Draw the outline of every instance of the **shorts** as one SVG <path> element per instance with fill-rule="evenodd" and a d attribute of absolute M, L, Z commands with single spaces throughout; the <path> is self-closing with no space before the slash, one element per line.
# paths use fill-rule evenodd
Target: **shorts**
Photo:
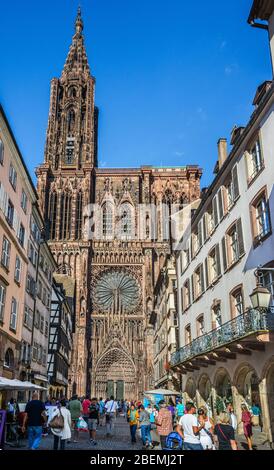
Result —
<path fill-rule="evenodd" d="M 88 429 L 91 431 L 95 431 L 97 430 L 97 426 L 98 420 L 96 419 L 88 419 Z"/>

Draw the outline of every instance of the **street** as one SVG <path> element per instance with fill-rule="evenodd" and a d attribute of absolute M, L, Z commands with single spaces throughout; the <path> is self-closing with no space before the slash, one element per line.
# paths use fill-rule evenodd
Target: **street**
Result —
<path fill-rule="evenodd" d="M 97 445 L 95 446 L 90 443 L 88 432 L 79 432 L 79 442 L 75 443 L 71 442 L 66 444 L 66 450 L 88 450 L 101 451 L 105 450 L 109 451 L 118 450 L 142 450 L 142 443 L 137 431 L 137 444 L 131 444 L 129 426 L 125 418 L 121 416 L 118 416 L 115 422 L 114 436 L 111 438 L 106 438 L 106 430 L 105 426 L 98 427 L 97 436 Z M 266 440 L 265 434 L 260 432 L 259 428 L 253 428 L 253 446 L 254 450 L 270 450 L 269 444 Z M 53 450 L 53 436 L 49 435 L 42 438 L 39 450 Z M 246 442 L 243 435 L 237 436 L 238 450 L 247 450 Z M 10 446 L 6 446 L 5 450 L 28 450 L 27 440 L 20 441 L 21 447 L 18 448 Z M 155 450 L 160 450 L 160 446 L 155 446 Z"/>

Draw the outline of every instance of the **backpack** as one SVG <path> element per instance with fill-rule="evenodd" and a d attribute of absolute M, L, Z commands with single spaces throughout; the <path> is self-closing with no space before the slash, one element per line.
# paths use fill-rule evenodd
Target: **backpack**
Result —
<path fill-rule="evenodd" d="M 183 446 L 183 440 L 181 436 L 176 432 L 171 432 L 167 437 L 166 439 L 165 448 L 164 450 L 182 450 Z"/>

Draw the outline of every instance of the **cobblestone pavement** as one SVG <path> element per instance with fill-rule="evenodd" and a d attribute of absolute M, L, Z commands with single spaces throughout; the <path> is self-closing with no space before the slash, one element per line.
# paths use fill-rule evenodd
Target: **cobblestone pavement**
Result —
<path fill-rule="evenodd" d="M 115 421 L 114 437 L 110 438 L 106 437 L 106 426 L 99 426 L 97 433 L 97 445 L 95 446 L 90 443 L 89 438 L 89 434 L 86 432 L 79 432 L 79 443 L 74 443 L 66 444 L 66 448 L 70 450 L 130 450 L 142 450 L 142 443 L 137 431 L 137 444 L 131 444 L 129 426 L 125 418 L 126 417 L 119 416 Z M 270 450 L 270 446 L 266 439 L 266 435 L 260 432 L 260 428 L 253 428 L 253 438 L 254 450 Z M 53 449 L 53 435 L 48 436 L 43 437 L 39 448 L 41 450 L 49 450 Z M 244 436 L 237 436 L 238 449 L 243 450 L 247 450 L 247 445 Z M 26 439 L 20 443 L 21 447 L 19 449 L 12 447 L 6 446 L 6 450 L 27 450 L 28 448 Z M 161 448 L 156 445 L 155 450 L 159 450 Z M 153 432 L 152 437 L 154 440 L 154 437 Z"/>
<path fill-rule="evenodd" d="M 137 432 L 137 444 L 132 444 L 131 442 L 129 426 L 125 417 L 118 416 L 115 421 L 114 432 L 114 436 L 110 438 L 106 436 L 106 426 L 99 426 L 97 432 L 96 441 L 97 439 L 97 445 L 95 446 L 90 443 L 88 432 L 79 432 L 79 439 L 78 443 L 66 443 L 66 449 L 71 450 L 121 450 L 142 450 L 142 444 Z M 49 450 L 53 449 L 53 435 L 48 436 L 43 437 L 39 448 L 41 450 Z M 28 450 L 27 441 L 23 440 L 22 445 L 26 446 L 18 449 L 19 450 Z M 15 448 L 6 446 L 6 450 L 15 450 Z"/>

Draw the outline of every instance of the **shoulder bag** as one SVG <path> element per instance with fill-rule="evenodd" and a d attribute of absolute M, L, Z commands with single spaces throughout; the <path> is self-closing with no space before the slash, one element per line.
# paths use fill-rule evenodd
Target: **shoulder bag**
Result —
<path fill-rule="evenodd" d="M 49 422 L 49 426 L 54 429 L 63 429 L 64 427 L 64 418 L 61 412 L 61 410 L 59 410 L 59 413 L 53 417 L 51 421 Z"/>

